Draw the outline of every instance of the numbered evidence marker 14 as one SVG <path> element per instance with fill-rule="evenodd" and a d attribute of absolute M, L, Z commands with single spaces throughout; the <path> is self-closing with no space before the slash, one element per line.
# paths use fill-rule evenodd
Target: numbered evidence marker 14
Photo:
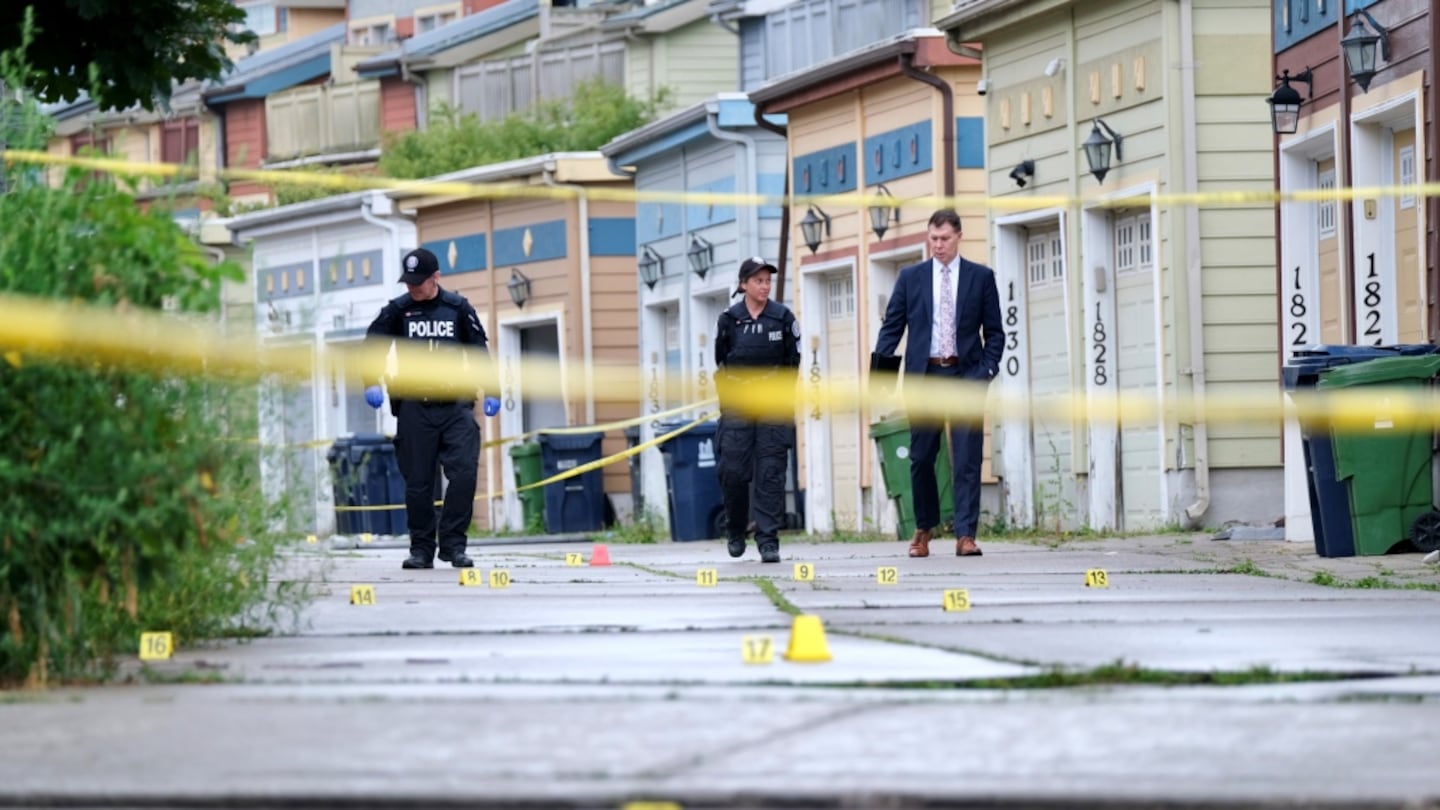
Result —
<path fill-rule="evenodd" d="M 742 659 L 745 664 L 771 664 L 774 660 L 774 646 L 772 637 L 767 635 L 747 635 L 742 638 Z"/>
<path fill-rule="evenodd" d="M 567 552 L 565 555 L 565 564 L 572 567 L 584 565 L 584 558 L 582 553 L 578 552 Z"/>
<path fill-rule="evenodd" d="M 697 569 L 696 582 L 697 585 L 703 587 L 713 587 L 717 585 L 718 581 L 718 573 L 717 569 L 709 568 Z"/>
<path fill-rule="evenodd" d="M 1086 587 L 1101 588 L 1108 588 L 1108 577 L 1107 572 L 1103 569 L 1087 569 L 1085 576 L 1085 583 Z"/>
<path fill-rule="evenodd" d="M 376 599 L 373 585 L 362 585 L 358 584 L 352 586 L 350 594 L 350 605 L 372 606 L 376 604 Z"/>
<path fill-rule="evenodd" d="M 459 585 L 469 587 L 478 587 L 484 584 L 484 582 L 479 571 L 473 568 L 462 569 L 459 575 Z"/>
<path fill-rule="evenodd" d="M 877 583 L 884 585 L 893 585 L 898 583 L 898 568 L 893 566 L 882 566 L 877 568 Z"/>
<path fill-rule="evenodd" d="M 489 573 L 489 584 L 491 588 L 498 589 L 508 588 L 511 583 L 511 576 L 507 570 L 499 569 L 492 569 Z"/>
<path fill-rule="evenodd" d="M 815 576 L 815 571 L 814 566 L 808 563 L 796 563 L 794 566 L 794 581 L 813 581 Z"/>
<path fill-rule="evenodd" d="M 140 637 L 139 656 L 142 661 L 161 660 L 167 660 L 171 658 L 174 649 L 172 632 L 142 632 Z"/>

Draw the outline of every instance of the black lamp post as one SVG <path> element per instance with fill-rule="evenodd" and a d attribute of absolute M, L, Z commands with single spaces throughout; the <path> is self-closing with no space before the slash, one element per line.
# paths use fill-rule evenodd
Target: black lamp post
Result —
<path fill-rule="evenodd" d="M 1342 49 L 1351 75 L 1359 86 L 1362 92 L 1366 92 L 1377 70 L 1376 53 L 1378 43 L 1380 56 L 1387 63 L 1390 59 L 1387 29 L 1377 23 L 1367 11 L 1360 10 L 1356 13 L 1362 17 L 1355 20 L 1349 31 L 1341 41 Z M 1366 21 L 1376 30 L 1372 32 L 1366 25 Z"/>
<path fill-rule="evenodd" d="M 641 257 L 638 263 L 638 267 L 641 279 L 646 284 L 648 289 L 653 289 L 663 272 L 663 259 L 648 245 L 643 248 Z"/>
<path fill-rule="evenodd" d="M 1313 96 L 1313 74 L 1308 67 L 1305 71 L 1291 78 L 1287 69 L 1276 79 L 1282 83 L 1267 100 L 1271 107 L 1272 127 L 1275 134 L 1293 134 L 1298 130 L 1299 112 L 1304 101 Z M 1307 86 L 1307 94 L 1305 99 L 1290 85 L 1292 81 L 1303 81 Z"/>
<path fill-rule="evenodd" d="M 817 206 L 811 205 L 800 224 L 803 238 L 813 255 L 817 250 L 822 240 L 822 228 L 825 237 L 830 235 L 831 218 Z"/>
<path fill-rule="evenodd" d="M 1097 118 L 1092 121 L 1092 134 L 1081 144 L 1091 171 L 1097 181 L 1102 183 L 1111 166 L 1111 157 L 1112 145 L 1115 159 L 1123 159 L 1121 148 L 1124 138 L 1101 119 Z"/>
<path fill-rule="evenodd" d="M 697 234 L 692 234 L 690 246 L 686 254 L 691 270 L 703 280 L 713 265 L 713 244 Z"/>
<path fill-rule="evenodd" d="M 523 308 L 531 293 L 531 280 L 517 268 L 512 268 L 510 279 L 506 285 L 509 295 L 517 307 Z"/>
<path fill-rule="evenodd" d="M 898 206 L 890 205 L 876 205 L 869 207 L 868 212 L 872 229 L 877 239 L 883 239 L 884 235 L 893 221 L 897 226 L 900 220 L 900 210 Z M 877 193 L 882 196 L 894 199 L 893 195 L 884 184 L 879 184 L 876 189 Z"/>

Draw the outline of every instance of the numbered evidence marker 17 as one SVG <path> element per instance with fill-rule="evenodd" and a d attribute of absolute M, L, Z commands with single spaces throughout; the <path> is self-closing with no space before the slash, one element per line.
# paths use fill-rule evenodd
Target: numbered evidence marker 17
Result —
<path fill-rule="evenodd" d="M 358 585 L 352 585 L 350 596 L 350 605 L 372 606 L 376 604 L 376 599 L 373 585 Z"/>
<path fill-rule="evenodd" d="M 971 605 L 967 589 L 948 589 L 943 592 L 943 609 L 948 612 L 963 611 L 970 611 Z"/>
<path fill-rule="evenodd" d="M 1108 588 L 1108 577 L 1105 569 L 1087 569 L 1085 576 L 1085 583 L 1086 587 L 1101 588 Z"/>
<path fill-rule="evenodd" d="M 167 660 L 171 658 L 174 649 L 172 632 L 142 632 L 140 639 L 139 656 L 142 661 L 157 660 Z"/>
<path fill-rule="evenodd" d="M 461 586 L 474 587 L 478 587 L 484 584 L 479 571 L 473 568 L 462 569 L 459 575 L 459 583 Z"/>
<path fill-rule="evenodd" d="M 814 581 L 815 570 L 813 565 L 806 563 L 796 563 L 794 566 L 794 581 Z"/>
<path fill-rule="evenodd" d="M 577 566 L 582 566 L 584 563 L 584 558 L 582 553 L 578 552 L 567 552 L 565 555 L 565 564 L 572 567 Z"/>
<path fill-rule="evenodd" d="M 877 569 L 877 583 L 884 585 L 893 585 L 898 583 L 898 568 L 891 566 L 882 566 Z"/>
<path fill-rule="evenodd" d="M 767 635 L 747 635 L 742 638 L 742 659 L 745 664 L 771 664 L 774 660 L 774 646 L 772 637 Z"/>
<path fill-rule="evenodd" d="M 697 569 L 696 582 L 698 586 L 707 587 L 713 587 L 717 585 L 718 581 L 718 573 L 717 569 L 709 568 Z"/>
<path fill-rule="evenodd" d="M 508 570 L 498 569 L 492 569 L 489 573 L 489 585 L 491 588 L 500 589 L 508 588 L 511 583 L 511 578 Z"/>

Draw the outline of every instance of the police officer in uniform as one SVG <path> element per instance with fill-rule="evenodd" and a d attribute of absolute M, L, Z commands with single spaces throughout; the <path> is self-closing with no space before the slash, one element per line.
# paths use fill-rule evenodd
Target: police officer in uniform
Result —
<path fill-rule="evenodd" d="M 401 564 L 404 569 L 433 569 L 437 546 L 437 516 L 433 503 L 438 461 L 449 483 L 438 522 L 438 557 L 458 569 L 475 566 L 466 552 L 476 487 L 480 432 L 474 414 L 474 397 L 457 400 L 454 395 L 396 397 L 392 392 L 391 409 L 398 423 L 395 441 L 398 464 L 406 485 L 406 513 L 411 542 L 409 557 Z M 401 279 L 409 291 L 387 303 L 367 330 L 367 338 L 388 342 L 397 339 L 427 341 L 432 351 L 444 347 L 471 347 L 488 354 L 487 336 L 472 305 L 462 295 L 439 287 L 439 262 L 433 253 L 420 247 L 405 255 Z M 366 401 L 378 409 L 385 398 L 378 383 L 366 389 Z M 499 409 L 498 399 L 485 397 L 485 414 L 494 415 Z"/>
<path fill-rule="evenodd" d="M 793 383 L 793 375 L 800 363 L 798 322 L 789 308 L 769 299 L 775 266 L 758 256 L 742 262 L 736 294 L 744 293 L 744 299 L 719 315 L 715 345 L 716 374 L 722 414 L 717 436 L 718 451 L 717 470 L 727 516 L 728 550 L 732 558 L 744 555 L 754 487 L 753 509 L 756 541 L 763 562 L 776 563 L 780 561 L 778 533 L 784 512 L 786 462 L 794 440 L 794 420 L 779 421 L 771 417 L 760 421 L 726 406 L 729 399 L 753 381 L 760 384 Z"/>

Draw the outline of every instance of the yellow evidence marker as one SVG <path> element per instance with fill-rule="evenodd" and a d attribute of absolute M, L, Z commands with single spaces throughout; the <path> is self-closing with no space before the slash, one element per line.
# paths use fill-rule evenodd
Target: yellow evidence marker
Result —
<path fill-rule="evenodd" d="M 772 637 L 767 635 L 747 635 L 742 638 L 742 659 L 745 664 L 771 664 L 774 660 L 774 646 Z"/>
<path fill-rule="evenodd" d="M 501 589 L 508 588 L 511 583 L 511 578 L 508 570 L 498 569 L 492 569 L 489 573 L 489 587 L 496 589 Z"/>
<path fill-rule="evenodd" d="M 893 566 L 882 566 L 877 569 L 877 583 L 884 585 L 893 585 L 898 583 L 898 568 Z"/>
<path fill-rule="evenodd" d="M 140 637 L 139 656 L 142 661 L 159 660 L 167 660 L 171 658 L 174 650 L 173 635 L 169 632 L 142 632 Z"/>
<path fill-rule="evenodd" d="M 697 585 L 703 587 L 713 587 L 717 585 L 718 581 L 718 573 L 717 569 L 709 568 L 697 569 L 696 581 Z"/>
<path fill-rule="evenodd" d="M 462 569 L 459 575 L 459 583 L 461 586 L 474 587 L 482 586 L 483 582 L 479 571 L 473 568 Z"/>
<path fill-rule="evenodd" d="M 582 553 L 578 552 L 567 552 L 565 555 L 565 564 L 572 567 L 577 566 L 582 566 L 584 563 L 584 557 Z"/>
<path fill-rule="evenodd" d="M 948 612 L 969 611 L 971 607 L 967 589 L 948 589 L 943 592 L 943 609 Z"/>
<path fill-rule="evenodd" d="M 360 539 L 362 543 L 369 543 L 373 540 L 373 535 L 369 532 L 360 534 Z"/>
<path fill-rule="evenodd" d="M 350 596 L 350 605 L 372 606 L 376 604 L 376 599 L 373 585 L 358 585 L 352 585 Z"/>
<path fill-rule="evenodd" d="M 794 566 L 794 581 L 813 581 L 815 574 L 814 566 L 808 563 L 796 563 Z"/>
<path fill-rule="evenodd" d="M 1085 583 L 1086 587 L 1101 588 L 1108 588 L 1108 577 L 1105 569 L 1087 569 L 1085 576 Z"/>
<path fill-rule="evenodd" d="M 318 544 L 318 539 L 317 535 L 313 534 L 306 535 L 306 544 Z"/>

